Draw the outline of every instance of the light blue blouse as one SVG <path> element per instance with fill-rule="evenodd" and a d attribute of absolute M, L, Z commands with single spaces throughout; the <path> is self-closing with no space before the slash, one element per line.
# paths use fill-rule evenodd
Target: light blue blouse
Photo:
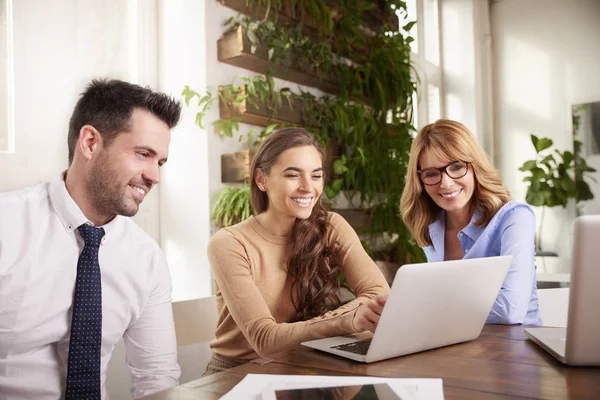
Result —
<path fill-rule="evenodd" d="M 457 234 L 461 245 L 465 259 L 507 255 L 513 255 L 512 264 L 486 322 L 492 324 L 509 324 L 542 325 L 539 310 L 536 284 L 535 247 L 535 235 L 536 227 L 535 216 L 530 206 L 526 204 L 510 201 L 502 207 L 485 227 L 479 227 L 475 225 L 481 215 L 479 208 L 474 214 L 469 224 Z M 444 241 L 446 212 L 442 211 L 439 218 L 429 226 L 429 233 L 433 244 L 423 248 L 429 262 L 444 261 Z"/>

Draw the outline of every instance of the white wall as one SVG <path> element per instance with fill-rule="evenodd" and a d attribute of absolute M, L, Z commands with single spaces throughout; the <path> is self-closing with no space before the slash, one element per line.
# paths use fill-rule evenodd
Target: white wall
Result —
<path fill-rule="evenodd" d="M 597 70 L 600 63 L 600 23 L 600 2 L 596 0 L 553 0 L 502 0 L 492 2 L 491 11 L 495 82 L 494 86 L 495 132 L 498 165 L 507 186 L 516 200 L 524 201 L 526 187 L 522 181 L 523 175 L 517 169 L 525 160 L 533 158 L 535 154 L 529 138 L 529 133 L 552 138 L 557 148 L 563 150 L 572 148 L 571 104 L 600 99 L 600 75 Z M 547 250 L 554 250 L 564 257 L 570 254 L 571 240 L 565 240 L 564 232 L 570 232 L 575 213 L 572 205 L 566 210 L 555 208 L 546 213 L 543 246 Z M 600 201 L 600 190 L 595 187 L 595 205 Z M 599 159 L 588 159 L 591 164 L 598 165 Z"/>
<path fill-rule="evenodd" d="M 67 167 L 67 146 L 66 142 L 69 117 L 80 93 L 92 77 L 108 76 L 153 85 L 155 77 L 140 49 L 155 46 L 153 35 L 146 35 L 148 26 L 136 23 L 138 12 L 126 0 L 97 2 L 77 1 L 59 1 L 51 3 L 41 0 L 22 0 L 13 2 L 14 22 L 14 67 L 15 151 L 11 154 L 0 154 L 0 192 L 21 188 L 48 180 Z M 157 213 L 157 194 L 153 193 L 144 203 L 137 218 L 139 223 L 154 237 L 158 237 L 158 224 L 150 215 Z"/>
<path fill-rule="evenodd" d="M 205 37 L 205 2 L 188 0 L 62 0 L 50 2 L 45 0 L 14 0 L 14 28 L 15 151 L 11 154 L 0 153 L 0 193 L 49 180 L 67 167 L 67 137 L 68 121 L 79 95 L 92 77 L 119 78 L 164 91 L 178 97 L 185 84 L 203 86 L 206 80 Z M 194 116 L 185 109 L 181 125 L 173 131 L 169 160 L 161 174 L 161 182 L 146 198 L 134 220 L 164 247 L 170 264 L 174 299 L 179 300 L 210 295 L 212 287 L 206 253 L 209 231 L 208 212 L 207 135 L 193 125 Z M 212 32 L 210 40 L 216 41 L 220 32 Z"/>

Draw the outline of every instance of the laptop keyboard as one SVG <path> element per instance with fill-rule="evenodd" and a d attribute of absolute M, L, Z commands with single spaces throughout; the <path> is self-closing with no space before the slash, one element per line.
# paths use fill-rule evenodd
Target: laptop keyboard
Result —
<path fill-rule="evenodd" d="M 364 340 L 358 341 L 340 345 L 332 346 L 329 348 L 350 352 L 356 354 L 362 355 L 366 355 L 367 353 L 372 339 L 366 339 Z"/>

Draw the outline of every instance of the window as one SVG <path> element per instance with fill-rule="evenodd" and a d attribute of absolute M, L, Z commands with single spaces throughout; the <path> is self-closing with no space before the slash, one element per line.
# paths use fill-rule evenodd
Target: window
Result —
<path fill-rule="evenodd" d="M 12 40 L 12 0 L 0 0 L 0 152 L 14 152 L 14 140 L 13 117 L 14 111 L 13 107 L 14 103 L 13 78 L 13 63 Z"/>
<path fill-rule="evenodd" d="M 416 40 L 411 43 L 412 61 L 419 79 L 417 100 L 414 112 L 414 126 L 418 129 L 429 123 L 443 117 L 443 109 L 442 62 L 440 54 L 441 45 L 440 32 L 440 12 L 438 0 L 406 0 L 408 20 L 417 20 L 417 24 L 408 32 Z"/>

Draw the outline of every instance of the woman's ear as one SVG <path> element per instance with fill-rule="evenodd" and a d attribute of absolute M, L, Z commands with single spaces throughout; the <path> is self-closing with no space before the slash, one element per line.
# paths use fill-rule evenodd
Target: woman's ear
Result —
<path fill-rule="evenodd" d="M 266 191 L 266 177 L 261 168 L 256 168 L 254 172 L 254 179 L 257 186 L 261 191 Z"/>

